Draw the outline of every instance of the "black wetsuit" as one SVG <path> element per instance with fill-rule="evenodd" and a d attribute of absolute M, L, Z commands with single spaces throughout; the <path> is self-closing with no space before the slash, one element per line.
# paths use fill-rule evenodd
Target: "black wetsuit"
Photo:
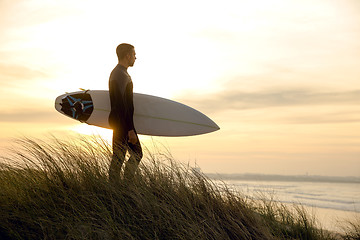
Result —
<path fill-rule="evenodd" d="M 109 172 L 110 176 L 112 171 L 116 172 L 113 174 L 120 174 L 120 170 L 115 167 L 111 166 L 115 164 L 120 164 L 120 169 L 125 159 L 126 151 L 129 150 L 130 156 L 127 164 L 134 164 L 138 165 L 142 157 L 142 151 L 139 139 L 135 145 L 128 142 L 128 132 L 132 130 L 136 132 L 133 121 L 134 108 L 133 101 L 133 84 L 130 76 L 127 72 L 126 68 L 119 64 L 118 64 L 111 73 L 109 80 L 109 90 L 111 106 L 111 111 L 109 117 L 109 123 L 113 130 L 113 157 Z"/>
<path fill-rule="evenodd" d="M 114 68 L 111 74 L 109 80 L 109 90 L 111 106 L 111 111 L 109 116 L 109 120 L 110 126 L 114 128 L 119 131 L 121 131 L 123 135 L 127 135 L 128 131 L 135 130 L 133 122 L 133 115 L 134 111 L 133 100 L 133 84 L 130 76 L 127 72 L 126 68 L 119 64 Z"/>

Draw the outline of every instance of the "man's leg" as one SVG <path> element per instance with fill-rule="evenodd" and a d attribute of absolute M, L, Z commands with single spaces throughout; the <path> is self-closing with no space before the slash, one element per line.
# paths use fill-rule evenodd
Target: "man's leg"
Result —
<path fill-rule="evenodd" d="M 134 144 L 128 143 L 128 149 L 130 156 L 126 164 L 124 172 L 124 176 L 125 180 L 130 180 L 134 177 L 135 173 L 136 170 L 143 156 L 141 145 L 139 139 L 138 140 L 136 144 Z"/>
<path fill-rule="evenodd" d="M 112 158 L 109 169 L 109 180 L 116 183 L 120 182 L 120 176 L 121 168 L 124 162 L 126 153 L 126 148 L 124 144 L 124 137 L 122 133 L 122 132 L 115 130 L 113 132 L 113 143 L 112 145 L 113 149 L 113 153 Z"/>

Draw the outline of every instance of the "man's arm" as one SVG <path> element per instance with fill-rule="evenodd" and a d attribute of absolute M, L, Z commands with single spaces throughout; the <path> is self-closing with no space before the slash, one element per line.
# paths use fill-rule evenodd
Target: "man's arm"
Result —
<path fill-rule="evenodd" d="M 138 140 L 135 130 L 133 119 L 134 112 L 133 97 L 133 83 L 131 82 L 129 82 L 126 87 L 125 95 L 126 99 L 125 98 L 126 104 L 126 109 L 125 120 L 128 130 L 129 128 L 128 135 L 128 141 L 133 144 L 136 144 Z"/>
<path fill-rule="evenodd" d="M 111 112 L 109 117 L 109 121 L 110 125 L 118 126 L 119 124 L 123 129 L 124 125 L 124 120 L 125 104 L 120 87 L 117 82 L 113 80 L 109 82 L 109 91 L 111 103 Z"/>
<path fill-rule="evenodd" d="M 134 83 L 130 82 L 126 85 L 125 96 L 125 113 L 124 111 L 125 122 L 126 126 L 129 131 L 136 129 L 134 128 L 133 117 L 134 113 L 133 96 L 133 84 Z"/>

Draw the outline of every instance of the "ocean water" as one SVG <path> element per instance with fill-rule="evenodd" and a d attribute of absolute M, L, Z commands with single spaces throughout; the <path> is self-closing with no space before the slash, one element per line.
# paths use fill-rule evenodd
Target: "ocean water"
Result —
<path fill-rule="evenodd" d="M 292 203 L 301 204 L 306 206 L 347 211 L 360 212 L 360 183 L 337 183 L 315 182 L 278 182 L 274 181 L 270 182 L 256 181 L 230 180 L 226 180 L 228 185 L 239 190 L 244 194 L 251 197 L 258 198 L 262 196 L 270 198 L 273 197 L 274 199 L 284 203 Z"/>
<path fill-rule="evenodd" d="M 277 176 L 255 175 L 210 175 L 209 177 L 219 184 L 225 183 L 230 188 L 239 191 L 244 195 L 256 199 L 262 198 L 271 199 L 287 204 L 299 204 L 310 209 L 316 209 L 316 217 L 325 229 L 337 231 L 341 231 L 337 226 L 337 219 L 356 218 L 360 217 L 360 178 L 342 178 L 298 176 Z"/>

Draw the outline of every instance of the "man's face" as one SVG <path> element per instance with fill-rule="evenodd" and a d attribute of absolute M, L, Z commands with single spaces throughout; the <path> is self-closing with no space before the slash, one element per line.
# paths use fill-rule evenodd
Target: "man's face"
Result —
<path fill-rule="evenodd" d="M 128 56 L 129 66 L 133 67 L 132 66 L 134 65 L 136 58 L 136 53 L 134 48 Z"/>

